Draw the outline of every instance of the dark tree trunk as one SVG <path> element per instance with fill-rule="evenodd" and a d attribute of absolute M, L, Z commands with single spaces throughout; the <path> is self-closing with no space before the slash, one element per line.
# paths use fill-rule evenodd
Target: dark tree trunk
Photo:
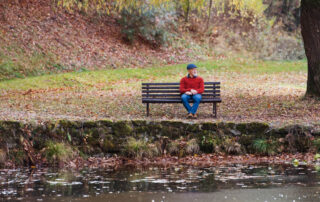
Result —
<path fill-rule="evenodd" d="M 271 2 L 266 10 L 267 16 L 271 16 L 271 14 L 273 10 L 273 8 L 274 0 L 271 0 Z"/>
<path fill-rule="evenodd" d="M 187 0 L 187 7 L 185 15 L 185 22 L 188 22 L 188 20 L 190 9 L 190 0 Z"/>
<path fill-rule="evenodd" d="M 282 6 L 282 11 L 281 9 L 282 14 L 287 14 L 289 9 L 288 10 L 289 5 L 288 4 L 288 0 L 284 0 Z M 291 1 L 293 0 L 289 0 L 289 2 Z"/>
<path fill-rule="evenodd" d="M 320 99 L 320 0 L 301 0 L 301 27 L 302 35 L 304 43 L 305 50 L 308 62 L 308 74 L 307 89 L 306 96 L 319 97 Z"/>
<path fill-rule="evenodd" d="M 211 18 L 212 4 L 212 0 L 210 0 L 209 5 L 209 11 L 207 24 L 207 28 L 208 30 L 209 26 Z"/>

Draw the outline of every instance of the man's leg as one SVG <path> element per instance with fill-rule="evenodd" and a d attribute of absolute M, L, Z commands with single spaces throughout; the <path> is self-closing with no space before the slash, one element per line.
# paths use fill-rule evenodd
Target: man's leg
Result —
<path fill-rule="evenodd" d="M 188 112 L 189 113 L 191 113 L 191 107 L 188 101 L 191 97 L 190 95 L 183 94 L 182 96 L 181 94 L 181 99 L 184 106 Z"/>
<path fill-rule="evenodd" d="M 195 94 L 197 95 L 193 95 L 192 97 L 194 101 L 194 103 L 191 109 L 191 113 L 194 114 L 196 114 L 198 108 L 202 98 L 202 95 L 200 94 Z"/>

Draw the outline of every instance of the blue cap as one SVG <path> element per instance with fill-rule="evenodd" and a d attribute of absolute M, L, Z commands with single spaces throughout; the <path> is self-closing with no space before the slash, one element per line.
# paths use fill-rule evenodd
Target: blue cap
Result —
<path fill-rule="evenodd" d="M 194 64 L 188 64 L 187 66 L 187 70 L 196 68 L 198 67 Z"/>

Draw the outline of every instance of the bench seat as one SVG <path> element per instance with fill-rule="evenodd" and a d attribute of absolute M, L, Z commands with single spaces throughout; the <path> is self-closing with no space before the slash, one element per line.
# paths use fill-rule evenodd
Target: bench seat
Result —
<path fill-rule="evenodd" d="M 155 98 L 146 98 L 142 100 L 142 103 L 182 103 L 181 99 L 179 98 L 171 98 L 173 99 L 168 98 L 164 99 L 159 98 L 153 99 Z M 213 99 L 207 98 L 202 98 L 201 103 L 206 103 L 219 102 L 223 101 L 219 98 L 211 98 Z M 191 99 L 190 98 L 189 103 L 193 103 L 193 100 Z"/>

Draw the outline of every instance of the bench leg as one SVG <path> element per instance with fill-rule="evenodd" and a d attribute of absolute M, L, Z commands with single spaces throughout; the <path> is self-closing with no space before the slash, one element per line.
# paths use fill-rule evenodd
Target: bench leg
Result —
<path fill-rule="evenodd" d="M 147 118 L 149 115 L 149 103 L 147 103 L 146 107 L 147 113 Z"/>
<path fill-rule="evenodd" d="M 217 103 L 213 103 L 213 117 L 216 118 L 217 118 Z"/>

